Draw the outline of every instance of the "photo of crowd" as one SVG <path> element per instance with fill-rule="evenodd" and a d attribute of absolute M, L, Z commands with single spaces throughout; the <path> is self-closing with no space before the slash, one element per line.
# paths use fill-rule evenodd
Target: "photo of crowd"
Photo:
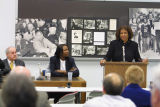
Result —
<path fill-rule="evenodd" d="M 95 55 L 95 46 L 83 46 L 83 55 Z"/>
<path fill-rule="evenodd" d="M 93 42 L 93 32 L 91 31 L 84 31 L 83 39 L 83 43 L 92 44 Z"/>
<path fill-rule="evenodd" d="M 107 51 L 108 51 L 108 47 L 104 47 L 98 46 L 97 49 L 97 55 L 106 55 Z"/>
<path fill-rule="evenodd" d="M 142 57 L 152 59 L 160 59 L 160 26 L 160 9 L 156 8 L 130 8 L 129 11 L 129 24 L 133 30 L 134 36 L 133 40 L 137 42 L 139 46 L 139 50 Z"/>
<path fill-rule="evenodd" d="M 96 23 L 97 29 L 108 29 L 108 20 L 103 20 L 99 19 L 95 21 L 97 22 Z"/>
<path fill-rule="evenodd" d="M 82 45 L 76 44 L 72 44 L 72 50 L 71 55 L 74 56 L 82 56 Z"/>
<path fill-rule="evenodd" d="M 82 29 L 83 27 L 83 19 L 71 19 L 71 28 L 74 29 Z"/>
<path fill-rule="evenodd" d="M 113 40 L 116 40 L 116 35 L 115 37 L 116 33 L 115 31 L 108 31 L 107 34 L 107 44 L 111 44 L 109 43 Z"/>
<path fill-rule="evenodd" d="M 49 57 L 54 55 L 57 45 L 62 44 L 66 44 L 67 42 L 67 19 L 36 19 L 30 18 L 22 19 L 20 18 L 16 20 L 16 30 L 15 41 L 15 45 L 17 50 L 18 56 L 23 57 Z"/>

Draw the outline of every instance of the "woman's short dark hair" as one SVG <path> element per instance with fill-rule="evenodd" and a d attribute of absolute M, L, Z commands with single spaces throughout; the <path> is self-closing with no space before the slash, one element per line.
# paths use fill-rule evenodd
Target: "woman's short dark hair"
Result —
<path fill-rule="evenodd" d="M 55 55 L 56 57 L 60 58 L 61 55 L 63 55 L 63 46 L 65 46 L 69 47 L 65 44 L 60 44 L 62 45 L 58 45 L 56 50 Z"/>
<path fill-rule="evenodd" d="M 131 40 L 133 36 L 133 34 L 132 30 L 130 26 L 128 26 L 124 25 L 126 26 L 121 26 L 116 32 L 116 40 L 120 40 L 120 32 L 123 28 L 124 29 L 128 32 L 128 37 L 129 35 L 128 40 Z"/>

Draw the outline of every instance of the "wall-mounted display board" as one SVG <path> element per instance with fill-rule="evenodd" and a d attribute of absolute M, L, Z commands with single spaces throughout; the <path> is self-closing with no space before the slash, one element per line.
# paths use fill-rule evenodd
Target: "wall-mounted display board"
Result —
<path fill-rule="evenodd" d="M 77 18 L 73 17 L 68 19 L 68 40 L 70 40 L 71 41 L 67 44 L 70 46 L 70 52 L 71 56 L 77 57 L 81 56 L 82 57 L 101 57 L 105 55 L 108 49 L 108 47 L 110 43 L 110 41 L 115 40 L 115 34 L 116 32 L 118 19 L 110 18 L 97 18 L 81 17 Z"/>

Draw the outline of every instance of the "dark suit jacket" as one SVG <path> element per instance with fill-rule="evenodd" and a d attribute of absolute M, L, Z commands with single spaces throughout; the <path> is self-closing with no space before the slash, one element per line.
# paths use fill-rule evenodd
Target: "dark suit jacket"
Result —
<path fill-rule="evenodd" d="M 123 61 L 123 51 L 122 46 L 126 47 L 125 48 L 125 61 L 130 62 L 132 62 L 134 59 L 136 62 L 140 62 L 141 60 L 141 59 L 138 49 L 138 44 L 136 42 L 132 41 L 131 40 L 127 41 L 128 42 L 124 44 L 121 40 L 114 40 L 112 41 L 111 41 L 108 52 L 107 53 L 105 57 L 103 58 L 106 59 L 108 61 L 115 61 L 120 62 L 118 61 Z"/>
<path fill-rule="evenodd" d="M 50 63 L 49 65 L 50 69 L 52 78 L 53 77 L 61 77 L 68 76 L 63 73 L 56 72 L 56 70 L 60 70 L 60 59 L 55 56 L 54 56 L 50 58 Z M 73 67 L 77 68 L 74 72 L 73 70 L 73 77 L 78 77 L 79 75 L 79 71 L 75 63 L 74 59 L 70 57 L 68 57 L 65 59 L 66 63 L 65 61 L 66 65 L 66 71 L 69 72 L 69 70 Z"/>
<path fill-rule="evenodd" d="M 150 99 L 151 95 L 151 93 L 150 92 L 143 89 L 137 84 L 129 84 L 124 90 L 122 93 L 122 95 L 123 97 L 131 99 L 136 105 L 138 107 L 151 107 Z"/>
<path fill-rule="evenodd" d="M 4 59 L 3 61 L 5 65 L 5 69 L 4 70 L 3 75 L 5 75 L 9 73 L 11 71 L 10 66 L 7 59 Z M 16 59 L 15 62 L 15 66 L 25 66 L 25 65 L 24 61 L 20 60 L 21 59 Z"/>
<path fill-rule="evenodd" d="M 0 69 L 4 69 L 5 67 L 5 66 L 2 60 L 0 58 Z"/>

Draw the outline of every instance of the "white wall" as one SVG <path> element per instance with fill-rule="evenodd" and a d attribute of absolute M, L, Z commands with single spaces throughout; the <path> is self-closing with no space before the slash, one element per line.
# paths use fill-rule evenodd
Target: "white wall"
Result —
<path fill-rule="evenodd" d="M 0 58 L 3 58 L 1 59 L 5 58 L 5 51 L 6 47 L 10 46 L 14 46 L 15 42 L 14 39 L 15 41 L 15 21 L 17 14 L 18 4 L 18 0 L 0 0 L 0 39 L 1 37 L 0 42 L 1 40 L 0 45 Z"/>
<path fill-rule="evenodd" d="M 0 58 L 4 59 L 5 57 L 5 49 L 9 46 L 14 46 L 15 34 L 15 20 L 17 15 L 18 1 L 19 0 L 0 0 L 0 15 L 1 13 L 0 22 L 0 31 L 1 35 L 0 44 Z M 102 68 L 99 64 L 99 60 L 101 59 L 93 59 L 87 60 L 79 59 L 75 59 L 77 65 L 80 71 L 80 76 L 86 80 L 87 82 L 87 86 L 92 87 L 100 87 L 102 86 L 103 74 L 103 66 Z M 31 70 L 32 75 L 34 75 L 38 76 L 39 74 L 39 69 L 37 65 L 40 63 L 42 68 L 47 68 L 49 61 L 50 60 L 41 60 L 37 59 L 31 60 L 25 59 L 26 66 Z M 152 79 L 151 76 L 154 71 L 153 67 L 156 67 L 156 69 L 160 69 L 160 66 L 157 67 L 158 64 L 160 64 L 160 62 L 150 62 L 148 66 L 148 70 L 147 81 L 148 84 L 151 79 Z"/>

